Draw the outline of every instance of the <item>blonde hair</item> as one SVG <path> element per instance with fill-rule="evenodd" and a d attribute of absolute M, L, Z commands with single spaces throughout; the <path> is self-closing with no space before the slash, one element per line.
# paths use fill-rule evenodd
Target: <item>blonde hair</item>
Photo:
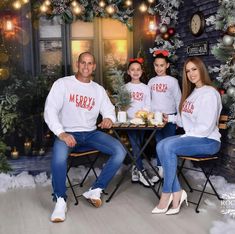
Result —
<path fill-rule="evenodd" d="M 196 57 L 190 57 L 185 61 L 183 69 L 182 92 L 182 94 L 181 101 L 179 107 L 180 112 L 182 111 L 182 107 L 184 102 L 187 98 L 192 92 L 195 87 L 195 84 L 191 83 L 187 76 L 186 69 L 186 65 L 190 62 L 191 62 L 196 66 L 199 71 L 200 78 L 203 85 L 206 85 L 213 86 L 209 75 L 206 67 L 204 63 L 200 58 Z"/>

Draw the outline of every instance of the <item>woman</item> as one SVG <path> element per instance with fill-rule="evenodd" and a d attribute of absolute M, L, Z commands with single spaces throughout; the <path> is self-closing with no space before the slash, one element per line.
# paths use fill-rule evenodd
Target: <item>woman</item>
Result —
<path fill-rule="evenodd" d="M 185 131 L 185 135 L 179 135 L 166 138 L 157 144 L 157 153 L 163 167 L 164 173 L 164 181 L 161 198 L 158 205 L 153 209 L 152 213 L 158 213 L 175 214 L 179 212 L 181 205 L 185 200 L 187 205 L 187 195 L 185 191 L 181 189 L 177 175 L 177 156 L 180 155 L 194 156 L 199 155 L 212 155 L 218 152 L 220 148 L 220 135 L 218 127 L 218 123 L 221 110 L 222 109 L 221 98 L 217 90 L 213 87 L 205 65 L 202 60 L 196 57 L 191 57 L 186 60 L 183 70 L 183 89 L 182 96 L 179 108 L 179 113 L 176 117 L 172 115 L 165 115 L 164 120 L 168 122 L 176 122 L 178 125 L 183 127 Z M 168 210 L 171 204 L 172 202 L 172 207 Z"/>

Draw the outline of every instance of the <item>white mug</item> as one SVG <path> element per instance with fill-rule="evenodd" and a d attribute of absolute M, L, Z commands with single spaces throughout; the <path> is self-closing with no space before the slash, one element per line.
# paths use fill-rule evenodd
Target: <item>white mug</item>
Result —
<path fill-rule="evenodd" d="M 155 117 L 155 122 L 158 124 L 162 124 L 163 122 L 163 114 L 160 112 L 155 112 L 154 119 Z"/>
<path fill-rule="evenodd" d="M 117 114 L 117 118 L 118 122 L 122 123 L 127 122 L 127 113 L 124 111 L 119 111 Z"/>

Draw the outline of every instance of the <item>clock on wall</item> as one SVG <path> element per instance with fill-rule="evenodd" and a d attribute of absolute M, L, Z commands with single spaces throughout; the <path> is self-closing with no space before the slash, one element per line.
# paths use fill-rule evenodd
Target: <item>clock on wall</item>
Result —
<path fill-rule="evenodd" d="M 195 36 L 199 36 L 203 33 L 205 26 L 205 20 L 204 16 L 202 12 L 197 12 L 193 14 L 190 20 L 189 24 L 190 32 Z"/>

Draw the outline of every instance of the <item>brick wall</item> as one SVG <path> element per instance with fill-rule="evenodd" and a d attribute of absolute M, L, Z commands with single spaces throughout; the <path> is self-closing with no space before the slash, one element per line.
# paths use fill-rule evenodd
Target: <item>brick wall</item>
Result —
<path fill-rule="evenodd" d="M 179 56 L 178 65 L 177 65 L 180 70 L 182 70 L 182 66 L 187 56 L 188 56 L 186 52 L 187 46 L 193 43 L 203 41 L 208 41 L 209 47 L 209 55 L 200 56 L 203 60 L 208 66 L 219 65 L 219 61 L 217 61 L 210 51 L 212 46 L 217 43 L 217 39 L 221 37 L 221 32 L 214 30 L 213 26 L 207 26 L 206 24 L 203 34 L 198 37 L 193 36 L 190 32 L 189 27 L 189 22 L 191 17 L 194 12 L 200 11 L 205 15 L 205 19 L 215 14 L 218 8 L 218 0 L 203 0 L 205 1 L 196 0 L 188 1 L 190 0 L 185 0 L 182 6 L 179 11 L 179 22 L 177 26 L 176 31 L 180 34 L 181 38 L 185 45 L 177 51 L 177 55 Z"/>

